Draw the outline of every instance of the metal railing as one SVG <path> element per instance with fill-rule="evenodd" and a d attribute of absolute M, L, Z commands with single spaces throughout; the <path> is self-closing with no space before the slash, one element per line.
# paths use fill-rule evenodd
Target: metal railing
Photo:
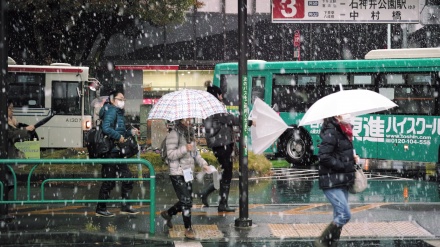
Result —
<path fill-rule="evenodd" d="M 155 234 L 155 209 L 156 205 L 155 198 L 155 185 L 156 187 L 155 172 L 153 166 L 149 161 L 142 159 L 2 159 L 0 162 L 7 165 L 13 174 L 14 184 L 17 185 L 17 179 L 14 171 L 9 164 L 20 165 L 18 164 L 34 165 L 31 169 L 28 175 L 26 184 L 27 190 L 26 200 L 17 200 L 17 186 L 14 186 L 13 193 L 13 200 L 4 201 L 3 196 L 4 184 L 0 180 L 0 204 L 49 204 L 62 203 L 66 204 L 71 203 L 88 203 L 111 202 L 118 202 L 123 203 L 125 202 L 150 203 L 150 233 Z M 137 199 L 109 199 L 105 200 L 95 199 L 64 199 L 52 200 L 45 199 L 44 186 L 47 182 L 78 182 L 101 181 L 149 181 L 150 189 L 150 198 L 145 199 L 141 198 Z M 52 178 L 44 179 L 41 183 L 41 198 L 31 196 L 31 178 L 36 168 L 40 165 L 45 165 L 43 164 L 50 165 L 61 164 L 66 165 L 97 164 L 111 164 L 115 165 L 120 164 L 141 164 L 145 166 L 149 169 L 149 178 L 138 177 L 140 178 Z"/>

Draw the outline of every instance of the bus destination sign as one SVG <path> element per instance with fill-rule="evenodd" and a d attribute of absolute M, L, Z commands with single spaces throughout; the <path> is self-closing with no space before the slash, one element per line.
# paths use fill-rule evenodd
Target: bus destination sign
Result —
<path fill-rule="evenodd" d="M 277 23 L 419 23 L 419 0 L 272 0 L 272 22 Z"/>

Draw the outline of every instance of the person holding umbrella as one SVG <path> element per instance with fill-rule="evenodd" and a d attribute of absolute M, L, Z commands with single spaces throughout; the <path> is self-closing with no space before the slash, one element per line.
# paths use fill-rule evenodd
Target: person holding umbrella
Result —
<path fill-rule="evenodd" d="M 218 212 L 235 212 L 234 208 L 229 207 L 228 200 L 233 171 L 233 164 L 232 155 L 235 143 L 234 132 L 233 127 L 239 125 L 239 118 L 226 112 L 227 113 L 221 113 L 215 114 L 207 118 L 204 123 L 205 127 L 205 136 L 208 147 L 211 148 L 218 161 L 220 164 L 223 171 L 221 176 L 219 194 L 220 199 L 218 207 Z M 223 95 L 221 90 L 219 87 L 212 85 L 211 81 L 206 81 L 204 86 L 207 86 L 207 91 L 215 97 L 222 103 Z M 209 208 L 208 198 L 211 193 L 216 190 L 213 183 L 210 183 L 201 193 L 202 203 Z M 248 123 L 249 127 L 254 123 L 251 119 Z"/>
<path fill-rule="evenodd" d="M 344 114 L 324 119 L 321 129 L 320 136 L 322 140 L 320 145 L 318 154 L 319 158 L 319 186 L 323 191 L 333 208 L 333 220 L 325 229 L 319 237 L 314 243 L 314 246 L 319 247 L 329 246 L 336 247 L 343 227 L 351 218 L 350 208 L 348 202 L 348 191 L 350 186 L 353 185 L 355 176 L 355 164 L 359 162 L 359 156 L 355 155 L 353 145 L 353 136 L 352 127 L 350 123 L 350 114 Z"/>
<path fill-rule="evenodd" d="M 197 151 L 194 137 L 195 135 L 192 125 L 194 120 L 191 118 L 184 118 L 176 121 L 174 128 L 170 131 L 166 137 L 167 163 L 169 167 L 169 176 L 178 200 L 174 205 L 167 210 L 161 212 L 161 216 L 166 220 L 166 223 L 169 228 L 174 228 L 171 220 L 173 216 L 180 212 L 182 213 L 185 230 L 185 237 L 191 239 L 195 239 L 195 233 L 192 227 L 191 217 L 192 199 L 192 184 L 194 168 L 194 163 L 200 165 L 205 172 L 208 172 L 208 164 Z"/>

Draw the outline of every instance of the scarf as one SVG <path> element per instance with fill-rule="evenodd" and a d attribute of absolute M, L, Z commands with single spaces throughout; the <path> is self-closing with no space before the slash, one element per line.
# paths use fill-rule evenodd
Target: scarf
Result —
<path fill-rule="evenodd" d="M 347 136 L 350 141 L 354 140 L 353 139 L 353 135 L 352 128 L 351 124 L 346 124 L 339 122 L 339 126 L 340 126 L 343 133 Z"/>

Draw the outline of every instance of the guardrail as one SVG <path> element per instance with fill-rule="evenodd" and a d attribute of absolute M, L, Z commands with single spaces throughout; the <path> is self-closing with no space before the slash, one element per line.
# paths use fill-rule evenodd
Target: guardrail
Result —
<path fill-rule="evenodd" d="M 154 168 L 149 161 L 142 159 L 2 159 L 0 162 L 7 165 L 13 174 L 14 184 L 17 185 L 16 174 L 9 164 L 19 164 L 34 165 L 30 171 L 27 180 L 27 191 L 26 200 L 23 201 L 17 200 L 17 186 L 14 186 L 13 195 L 13 200 L 4 201 L 3 196 L 4 184 L 0 180 L 0 204 L 49 204 L 62 203 L 66 204 L 71 203 L 80 203 L 119 202 L 150 203 L 150 233 L 155 234 L 155 209 L 156 205 L 155 198 L 155 190 L 156 180 Z M 44 186 L 47 182 L 54 182 L 52 181 L 63 182 L 106 181 L 149 181 L 150 189 L 150 199 L 115 199 L 101 200 L 97 199 L 85 200 L 74 199 L 70 200 L 66 199 L 54 200 L 49 200 L 45 199 Z M 149 178 L 64 178 L 49 178 L 42 181 L 41 186 L 41 199 L 36 198 L 32 199 L 31 192 L 31 178 L 36 168 L 43 164 L 47 164 L 51 165 L 56 164 L 72 165 L 91 164 L 111 164 L 115 165 L 120 164 L 141 164 L 145 166 L 149 169 Z"/>

